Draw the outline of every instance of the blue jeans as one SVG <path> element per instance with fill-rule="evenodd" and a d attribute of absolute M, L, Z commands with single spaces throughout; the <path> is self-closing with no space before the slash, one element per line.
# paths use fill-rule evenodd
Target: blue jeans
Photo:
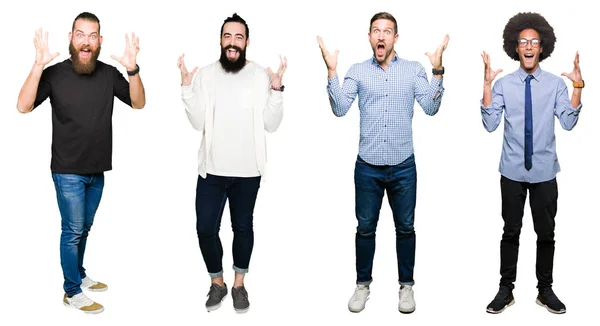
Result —
<path fill-rule="evenodd" d="M 247 273 L 254 242 L 253 223 L 253 213 L 260 184 L 260 177 L 226 177 L 207 174 L 206 180 L 198 175 L 196 198 L 197 232 L 200 247 L 210 278 L 220 277 L 223 273 L 222 262 L 223 250 L 219 235 L 221 220 L 226 201 L 228 198 L 232 228 L 234 235 L 232 248 L 233 254 L 233 268 L 236 273 L 243 274 Z"/>
<path fill-rule="evenodd" d="M 357 157 L 354 176 L 355 182 L 355 208 L 358 224 L 355 241 L 356 247 L 356 260 L 357 284 L 369 285 L 372 280 L 372 272 L 375 249 L 375 235 L 384 193 L 386 192 L 393 215 L 395 227 L 399 283 L 406 285 L 414 285 L 413 272 L 415 261 L 415 248 L 414 213 L 416 201 L 417 176 L 414 155 L 412 155 L 403 162 L 394 166 L 376 166 L 367 163 L 359 157 Z"/>
<path fill-rule="evenodd" d="M 104 173 L 84 175 L 51 173 L 54 182 L 61 219 L 60 256 L 64 279 L 63 287 L 66 294 L 70 297 L 81 292 L 81 280 L 86 277 L 83 261 L 88 234 L 92 226 L 95 214 L 100 202 L 104 185 Z"/>

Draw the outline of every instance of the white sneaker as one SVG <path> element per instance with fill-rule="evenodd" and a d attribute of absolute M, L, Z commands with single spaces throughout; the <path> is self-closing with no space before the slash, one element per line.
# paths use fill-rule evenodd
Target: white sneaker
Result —
<path fill-rule="evenodd" d="M 399 312 L 408 314 L 414 312 L 416 304 L 414 298 L 414 293 L 411 285 L 401 285 L 399 292 L 399 301 L 398 308 Z"/>
<path fill-rule="evenodd" d="M 104 309 L 102 305 L 93 301 L 89 298 L 82 292 L 77 294 L 70 298 L 65 294 L 63 298 L 63 302 L 65 306 L 69 306 L 82 311 L 86 313 L 93 314 L 101 313 Z"/>
<path fill-rule="evenodd" d="M 357 285 L 357 286 L 353 295 L 350 299 L 348 303 L 348 309 L 352 312 L 360 312 L 365 308 L 365 304 L 369 297 L 370 290 L 368 285 Z"/>
<path fill-rule="evenodd" d="M 99 292 L 106 291 L 107 289 L 107 285 L 101 282 L 98 282 L 93 280 L 87 276 L 83 279 L 82 278 L 81 288 L 89 291 L 95 292 Z"/>

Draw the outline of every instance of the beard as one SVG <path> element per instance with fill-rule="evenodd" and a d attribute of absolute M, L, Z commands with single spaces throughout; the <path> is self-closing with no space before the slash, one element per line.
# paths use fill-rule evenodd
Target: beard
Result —
<path fill-rule="evenodd" d="M 232 45 L 225 46 L 227 47 L 222 47 L 221 51 L 221 55 L 219 60 L 223 68 L 226 72 L 235 73 L 239 72 L 246 64 L 246 49 L 242 49 L 236 46 Z M 227 56 L 227 50 L 232 49 L 237 51 L 239 55 L 237 61 L 231 61 Z"/>
<path fill-rule="evenodd" d="M 96 50 L 92 50 L 90 46 L 82 46 L 78 49 L 75 48 L 72 42 L 69 45 L 69 52 L 71 56 L 72 64 L 74 70 L 77 74 L 84 75 L 91 75 L 95 70 L 97 65 L 97 61 L 101 49 L 100 45 Z M 91 56 L 88 62 L 84 62 L 80 60 L 79 53 L 82 48 L 91 49 Z"/>

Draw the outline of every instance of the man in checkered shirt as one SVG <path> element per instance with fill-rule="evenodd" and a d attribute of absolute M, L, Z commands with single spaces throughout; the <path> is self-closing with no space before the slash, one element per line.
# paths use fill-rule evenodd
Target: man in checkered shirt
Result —
<path fill-rule="evenodd" d="M 416 171 L 412 138 L 412 121 L 415 98 L 427 115 L 436 115 L 444 93 L 443 80 L 442 52 L 446 49 L 449 39 L 448 34 L 434 53 L 426 53 L 433 67 L 433 76 L 429 82 L 424 68 L 418 61 L 410 61 L 400 58 L 394 50 L 394 45 L 398 38 L 397 24 L 395 18 L 387 12 L 381 12 L 374 15 L 370 22 L 369 40 L 373 51 L 373 57 L 350 67 L 341 87 L 336 70 L 338 51 L 333 54 L 327 51 L 321 37 L 317 37 L 328 72 L 327 90 L 333 113 L 337 116 L 345 116 L 358 94 L 360 114 L 360 143 L 355 168 L 355 207 L 358 224 L 356 235 L 356 257 L 357 287 L 348 304 L 349 311 L 361 312 L 370 293 L 369 286 L 372 280 L 372 270 L 375 247 L 375 233 L 383 197 L 386 191 L 394 217 L 400 289 L 398 309 L 402 313 L 411 313 L 416 309 L 412 287 L 415 251 L 414 212 L 416 200 Z"/>

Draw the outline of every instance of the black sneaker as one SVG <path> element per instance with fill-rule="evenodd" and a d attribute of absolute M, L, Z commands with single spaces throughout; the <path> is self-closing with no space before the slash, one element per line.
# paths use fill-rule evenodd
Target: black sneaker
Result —
<path fill-rule="evenodd" d="M 244 286 L 241 286 L 236 288 L 232 288 L 232 295 L 234 308 L 237 313 L 244 313 L 248 311 L 250 303 L 249 302 L 248 298 L 248 294 Z"/>
<path fill-rule="evenodd" d="M 217 284 L 213 283 L 210 288 L 208 295 L 207 293 L 208 298 L 206 302 L 206 307 L 209 312 L 218 309 L 221 305 L 221 303 L 226 296 L 228 292 L 226 284 L 222 287 Z"/>
<path fill-rule="evenodd" d="M 497 314 L 502 312 L 508 307 L 514 304 L 515 301 L 513 296 L 512 291 L 509 287 L 504 286 L 500 286 L 500 288 L 497 294 L 490 304 L 488 305 L 486 310 L 488 313 Z"/>
<path fill-rule="evenodd" d="M 540 287 L 538 296 L 536 300 L 537 304 L 546 308 L 549 312 L 557 314 L 562 314 L 566 312 L 566 308 L 564 304 L 560 301 L 554 293 L 551 287 L 541 288 Z"/>

